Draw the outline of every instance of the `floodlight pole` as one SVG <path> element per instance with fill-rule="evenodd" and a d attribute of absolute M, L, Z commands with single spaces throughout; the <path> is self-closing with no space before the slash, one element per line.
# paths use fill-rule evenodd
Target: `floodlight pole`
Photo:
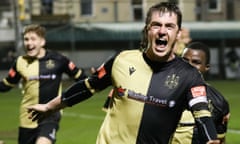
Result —
<path fill-rule="evenodd" d="M 19 13 L 18 0 L 11 0 L 11 4 L 12 10 L 14 14 L 13 13 L 14 21 L 15 37 L 15 49 L 17 53 L 20 53 L 21 51 L 22 45 L 22 41 L 21 30 L 22 26 L 19 18 Z"/>

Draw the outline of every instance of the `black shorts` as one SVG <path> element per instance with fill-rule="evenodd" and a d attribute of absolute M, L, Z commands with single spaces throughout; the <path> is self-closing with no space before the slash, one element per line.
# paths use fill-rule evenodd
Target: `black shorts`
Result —
<path fill-rule="evenodd" d="M 58 131 L 59 127 L 60 116 L 59 115 L 58 119 L 54 118 L 54 120 L 51 118 L 49 118 L 40 123 L 39 124 L 37 128 L 26 128 L 20 127 L 19 130 L 18 140 L 18 144 L 35 144 L 36 141 L 38 137 L 45 137 L 52 141 L 53 144 L 56 142 L 56 132 Z"/>
<path fill-rule="evenodd" d="M 20 144 L 35 144 L 37 138 L 41 136 L 46 137 L 52 141 L 52 143 L 55 143 L 56 139 L 56 133 L 58 129 L 58 124 L 54 123 L 47 123 L 42 125 L 41 124 L 38 128 L 32 129 L 28 128 L 24 128 L 20 127 L 19 129 L 19 133 L 18 142 Z"/>

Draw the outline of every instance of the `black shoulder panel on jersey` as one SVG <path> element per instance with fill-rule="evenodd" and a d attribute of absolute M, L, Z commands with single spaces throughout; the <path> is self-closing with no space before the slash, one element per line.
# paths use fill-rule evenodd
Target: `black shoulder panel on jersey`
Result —
<path fill-rule="evenodd" d="M 228 102 L 220 92 L 213 87 L 209 85 L 208 84 L 207 91 L 209 93 L 208 97 L 211 101 L 211 105 L 212 104 L 214 108 L 212 112 L 213 117 L 217 120 L 219 119 L 222 120 L 223 118 L 223 116 L 227 115 L 230 111 L 229 104 Z"/>
<path fill-rule="evenodd" d="M 64 92 L 63 93 L 61 98 L 63 103 L 64 103 L 68 106 L 71 106 L 76 104 L 87 99 L 92 96 L 92 94 L 88 88 L 86 86 L 84 80 L 82 80 L 78 81 L 78 82 L 74 84 L 70 87 Z"/>

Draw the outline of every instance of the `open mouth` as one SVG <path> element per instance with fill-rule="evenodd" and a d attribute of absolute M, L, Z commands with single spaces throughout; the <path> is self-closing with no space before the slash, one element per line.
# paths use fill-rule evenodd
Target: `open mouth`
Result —
<path fill-rule="evenodd" d="M 31 47 L 27 47 L 25 50 L 27 54 L 32 54 L 34 52 L 35 48 L 33 47 L 29 48 Z"/>
<path fill-rule="evenodd" d="M 154 42 L 158 45 L 162 45 L 166 46 L 167 44 L 167 40 L 158 39 Z"/>
<path fill-rule="evenodd" d="M 32 51 L 36 48 L 33 47 L 27 46 L 26 49 L 28 51 Z"/>

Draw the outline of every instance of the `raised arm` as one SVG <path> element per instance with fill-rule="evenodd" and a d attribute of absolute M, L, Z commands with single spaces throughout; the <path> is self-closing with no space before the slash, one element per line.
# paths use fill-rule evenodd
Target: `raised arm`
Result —
<path fill-rule="evenodd" d="M 99 67 L 96 72 L 89 77 L 78 81 L 72 85 L 62 93 L 62 95 L 57 97 L 45 104 L 38 104 L 31 106 L 27 108 L 30 114 L 29 118 L 33 120 L 33 121 L 38 120 L 40 120 L 46 116 L 54 112 L 55 111 L 62 109 L 66 107 L 69 107 L 79 103 L 89 98 L 96 92 L 102 90 L 106 88 L 112 84 L 111 76 L 111 72 L 112 64 L 114 59 L 112 58 L 111 58 L 104 64 Z"/>

